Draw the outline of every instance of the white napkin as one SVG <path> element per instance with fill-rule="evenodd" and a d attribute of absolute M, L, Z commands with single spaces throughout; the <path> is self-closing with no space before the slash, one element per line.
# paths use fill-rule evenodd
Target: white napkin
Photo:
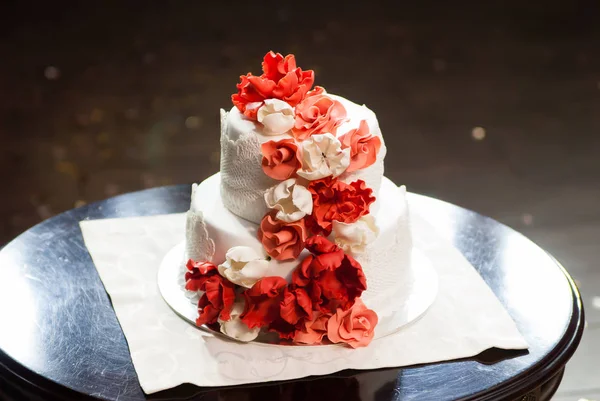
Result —
<path fill-rule="evenodd" d="M 463 255 L 421 218 L 412 212 L 412 226 L 415 244 L 426 252 L 438 274 L 439 290 L 435 302 L 421 319 L 392 335 L 375 340 L 366 348 L 352 349 L 340 346 L 282 346 L 254 343 L 242 344 L 222 339 L 200 331 L 177 316 L 163 300 L 157 286 L 157 270 L 165 254 L 184 239 L 185 215 L 181 214 L 86 221 L 80 223 L 85 242 L 108 293 L 128 343 L 133 363 L 143 390 L 148 394 L 189 383 L 201 386 L 218 386 L 292 379 L 313 375 L 323 375 L 346 369 L 370 369 L 404 366 L 472 357 L 491 347 L 506 349 L 524 349 L 528 347 L 513 321 L 487 285 Z"/>

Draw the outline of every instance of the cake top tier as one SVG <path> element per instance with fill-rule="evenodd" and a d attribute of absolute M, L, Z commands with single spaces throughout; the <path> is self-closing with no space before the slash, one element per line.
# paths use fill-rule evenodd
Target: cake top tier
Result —
<path fill-rule="evenodd" d="M 251 73 L 240 77 L 237 93 L 232 95 L 233 107 L 230 113 L 222 112 L 221 161 L 221 194 L 226 207 L 239 216 L 256 223 L 260 222 L 269 207 L 264 201 L 265 191 L 282 181 L 295 178 L 300 185 L 308 186 L 309 182 L 329 178 L 349 184 L 358 180 L 364 181 L 376 198 L 383 175 L 383 162 L 386 150 L 375 114 L 365 106 L 361 106 L 339 96 L 328 94 L 323 87 L 314 86 L 314 71 L 297 68 L 294 56 L 269 52 L 264 57 L 262 64 L 263 74 L 257 77 Z M 378 206 L 376 201 L 371 211 L 375 212 Z"/>
<path fill-rule="evenodd" d="M 263 129 L 263 134 L 269 135 L 290 134 L 297 141 L 304 141 L 317 134 L 331 134 L 335 137 L 339 127 L 351 119 L 347 109 L 341 101 L 327 94 L 323 87 L 317 86 L 312 89 L 314 81 L 314 71 L 310 70 L 304 71 L 297 66 L 294 55 L 283 56 L 271 51 L 265 55 L 262 64 L 263 74 L 257 77 L 251 73 L 240 77 L 241 82 L 237 85 L 238 93 L 232 95 L 232 101 L 235 107 L 248 119 L 259 123 Z M 370 135 L 370 129 L 365 118 L 357 128 L 341 139 L 343 149 L 350 149 L 346 152 L 355 154 L 348 160 L 348 167 L 344 162 L 342 167 L 349 172 L 364 168 L 374 163 L 382 141 L 376 136 Z"/>

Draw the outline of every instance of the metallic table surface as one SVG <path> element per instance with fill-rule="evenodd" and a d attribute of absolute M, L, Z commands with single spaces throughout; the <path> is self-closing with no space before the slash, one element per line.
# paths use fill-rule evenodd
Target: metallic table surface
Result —
<path fill-rule="evenodd" d="M 66 212 L 43 222 L 22 234 L 0 251 L 0 399 L 4 388 L 29 394 L 41 394 L 39 399 L 83 399 L 83 395 L 111 400 L 172 399 L 194 397 L 201 400 L 253 399 L 308 400 L 384 400 L 515 399 L 547 383 L 558 382 L 565 364 L 577 347 L 583 331 L 583 307 L 576 286 L 558 262 L 522 235 L 491 219 L 465 209 L 435 199 L 410 194 L 411 209 L 436 222 L 437 229 L 448 235 L 478 271 L 506 308 L 531 346 L 527 352 L 489 350 L 475 358 L 420 366 L 374 371 L 346 371 L 324 377 L 255 386 L 214 389 L 187 385 L 146 397 L 139 386 L 125 340 L 106 293 L 84 244 L 78 224 L 79 220 L 186 212 L 190 199 L 190 186 L 182 185 L 152 189 L 123 195 Z"/>

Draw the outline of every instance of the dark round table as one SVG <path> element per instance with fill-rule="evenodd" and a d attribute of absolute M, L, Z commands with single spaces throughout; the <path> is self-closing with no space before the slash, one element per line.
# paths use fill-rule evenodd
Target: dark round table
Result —
<path fill-rule="evenodd" d="M 190 187 L 182 185 L 158 188 L 127 194 L 69 211 L 45 221 L 22 234 L 0 251 L 0 399 L 25 400 L 101 399 L 127 401 L 150 399 L 252 400 L 448 400 L 454 399 L 507 400 L 532 400 L 549 399 L 560 382 L 565 365 L 577 347 L 583 331 L 584 314 L 581 299 L 573 280 L 555 259 L 519 233 L 491 219 L 457 206 L 427 197 L 410 194 L 411 209 L 435 221 L 439 229 L 452 238 L 455 245 L 475 267 L 509 312 L 531 347 L 526 351 L 489 350 L 474 358 L 419 366 L 371 371 L 344 371 L 333 375 L 286 382 L 224 388 L 200 388 L 189 385 L 147 396 L 141 390 L 131 361 L 126 342 L 103 286 L 84 244 L 78 224 L 82 220 L 186 212 L 190 201 Z"/>

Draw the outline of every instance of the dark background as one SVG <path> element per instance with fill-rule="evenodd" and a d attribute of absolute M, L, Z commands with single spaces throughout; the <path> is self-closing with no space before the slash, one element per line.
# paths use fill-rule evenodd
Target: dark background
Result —
<path fill-rule="evenodd" d="M 240 75 L 250 71 L 259 73 L 261 57 L 269 50 L 296 54 L 299 67 L 316 70 L 316 84 L 356 102 L 365 103 L 377 113 L 387 146 L 386 174 L 397 183 L 406 184 L 411 191 L 434 196 L 489 215 L 525 233 L 556 256 L 578 280 L 587 308 L 588 328 L 561 389 L 575 395 L 600 394 L 597 366 L 600 355 L 600 270 L 598 263 L 600 224 L 600 1 L 424 1 L 390 2 L 256 1 L 250 2 L 167 1 L 1 2 L 0 16 L 0 247 L 30 226 L 65 210 L 118 194 L 161 185 L 198 182 L 219 170 L 219 107 L 231 108 L 230 98 Z"/>
<path fill-rule="evenodd" d="M 262 55 L 271 49 L 284 53 L 294 52 L 301 67 L 316 71 L 316 83 L 352 100 L 365 103 L 377 113 L 389 151 L 386 161 L 387 176 L 413 190 L 466 206 L 516 227 L 583 223 L 600 217 L 596 202 L 600 199 L 600 2 L 522 2 L 393 2 L 377 4 L 309 2 L 97 2 L 74 3 L 48 2 L 9 2 L 3 6 L 0 49 L 0 169 L 3 173 L 3 194 L 0 198 L 0 243 L 5 242 L 39 221 L 80 204 L 147 187 L 199 181 L 218 170 L 219 150 L 218 108 L 231 106 L 229 98 L 241 73 L 259 72 Z M 473 140 L 472 128 L 484 127 L 485 140 Z"/>

